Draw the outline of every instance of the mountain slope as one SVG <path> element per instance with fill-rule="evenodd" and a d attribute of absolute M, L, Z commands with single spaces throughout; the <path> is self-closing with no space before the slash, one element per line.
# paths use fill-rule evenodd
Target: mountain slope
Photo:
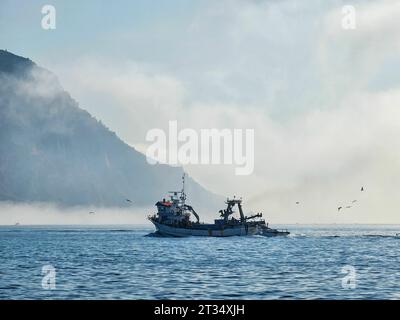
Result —
<path fill-rule="evenodd" d="M 124 206 L 128 204 L 125 199 L 131 199 L 138 205 L 152 205 L 160 198 L 165 196 L 168 190 L 180 188 L 182 169 L 163 165 L 148 165 L 145 156 L 126 144 L 100 122 L 79 106 L 61 86 L 53 74 L 38 66 L 28 59 L 0 50 L 0 201 L 27 202 L 50 202 L 65 206 L 87 205 L 100 206 Z M 209 192 L 190 178 L 186 181 L 191 201 L 194 205 L 216 209 L 223 205 L 221 198 Z"/>

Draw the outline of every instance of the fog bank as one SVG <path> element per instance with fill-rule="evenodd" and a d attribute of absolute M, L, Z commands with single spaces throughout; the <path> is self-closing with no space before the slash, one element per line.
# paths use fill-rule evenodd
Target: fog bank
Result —
<path fill-rule="evenodd" d="M 155 210 L 154 208 L 144 207 L 118 208 L 101 208 L 85 207 L 61 208 L 53 205 L 37 203 L 33 204 L 16 204 L 5 202 L 0 203 L 0 225 L 14 225 L 18 223 L 21 225 L 97 225 L 120 224 L 150 224 L 146 217 Z"/>

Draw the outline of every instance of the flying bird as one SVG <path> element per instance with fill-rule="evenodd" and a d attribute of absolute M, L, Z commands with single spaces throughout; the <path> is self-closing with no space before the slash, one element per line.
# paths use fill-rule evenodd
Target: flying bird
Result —
<path fill-rule="evenodd" d="M 126 201 L 131 203 L 133 202 L 129 199 L 126 199 Z"/>
<path fill-rule="evenodd" d="M 362 191 L 364 191 L 364 187 L 362 185 L 361 190 Z"/>
<path fill-rule="evenodd" d="M 353 207 L 351 206 L 346 206 L 347 209 Z"/>
<path fill-rule="evenodd" d="M 357 201 L 357 200 L 353 200 L 352 203 L 358 202 Z"/>
<path fill-rule="evenodd" d="M 296 204 L 299 204 L 299 201 L 297 201 Z"/>
<path fill-rule="evenodd" d="M 343 208 L 342 207 L 343 206 L 338 207 L 338 211 L 339 211 Z"/>
<path fill-rule="evenodd" d="M 90 214 L 94 214 L 96 213 L 92 211 L 90 212 L 88 213 Z"/>

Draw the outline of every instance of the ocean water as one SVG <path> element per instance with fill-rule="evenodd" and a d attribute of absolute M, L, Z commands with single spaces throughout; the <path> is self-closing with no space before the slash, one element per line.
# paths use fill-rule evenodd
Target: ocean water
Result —
<path fill-rule="evenodd" d="M 400 226 L 297 226 L 287 226 L 293 234 L 287 237 L 266 238 L 261 236 L 222 238 L 163 238 L 145 236 L 154 230 L 151 226 L 30 226 L 0 227 L 0 299 L 400 299 L 400 259 L 399 255 L 400 237 Z M 55 270 L 53 289 L 49 289 L 48 274 L 42 272 L 42 268 L 47 265 L 53 266 Z"/>

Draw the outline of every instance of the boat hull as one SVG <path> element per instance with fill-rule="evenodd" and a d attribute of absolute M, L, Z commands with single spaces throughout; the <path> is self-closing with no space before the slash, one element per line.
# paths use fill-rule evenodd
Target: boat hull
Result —
<path fill-rule="evenodd" d="M 159 223 L 160 222 L 152 221 L 156 228 L 158 233 L 162 235 L 176 237 L 198 236 L 213 237 L 245 236 L 259 234 L 259 227 L 256 225 L 248 225 L 226 226 L 223 228 L 217 228 L 213 225 L 200 224 L 189 228 L 180 227 L 176 227 Z"/>

